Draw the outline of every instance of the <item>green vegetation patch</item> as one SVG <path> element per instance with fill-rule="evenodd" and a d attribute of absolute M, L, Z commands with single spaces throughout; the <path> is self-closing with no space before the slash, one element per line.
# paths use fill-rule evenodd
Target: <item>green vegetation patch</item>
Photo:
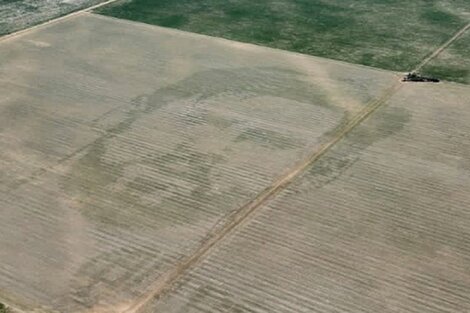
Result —
<path fill-rule="evenodd" d="M 468 84 L 470 84 L 470 31 L 466 31 L 466 33 L 445 50 L 436 58 L 426 65 L 422 70 L 424 74 L 437 77 L 448 80 Z"/>
<path fill-rule="evenodd" d="M 8 307 L 4 304 L 0 302 L 0 313 L 11 313 L 11 312 Z"/>
<path fill-rule="evenodd" d="M 449 38 L 466 23 L 465 17 L 470 8 L 467 0 L 447 0 L 441 1 L 419 0 L 412 1 L 404 0 L 262 0 L 255 1 L 246 0 L 127 0 L 98 9 L 98 13 L 168 27 L 272 47 L 398 71 L 409 71 L 423 59 Z"/>

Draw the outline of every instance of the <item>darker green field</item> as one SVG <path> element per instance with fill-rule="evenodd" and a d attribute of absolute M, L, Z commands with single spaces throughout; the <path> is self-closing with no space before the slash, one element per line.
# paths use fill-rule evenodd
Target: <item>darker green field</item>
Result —
<path fill-rule="evenodd" d="M 470 84 L 470 31 L 467 32 L 444 51 L 423 68 L 422 72 L 428 75 L 439 77 L 443 79 L 454 81 L 467 84 Z"/>
<path fill-rule="evenodd" d="M 205 0 L 127 0 L 97 10 L 102 14 L 168 27 L 288 50 L 398 71 L 406 71 L 411 69 L 440 45 L 447 40 L 460 28 L 467 23 L 465 19 L 470 9 L 470 5 L 467 0 L 443 0 L 439 1 L 419 0 L 365 0 L 361 1 L 349 0 L 260 0 L 256 1 L 240 0 L 235 1 Z"/>

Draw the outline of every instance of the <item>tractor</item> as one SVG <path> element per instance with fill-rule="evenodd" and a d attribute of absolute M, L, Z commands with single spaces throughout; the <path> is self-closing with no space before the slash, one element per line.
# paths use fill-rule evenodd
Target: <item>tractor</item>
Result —
<path fill-rule="evenodd" d="M 407 74 L 406 75 L 402 80 L 404 82 L 431 82 L 436 83 L 440 81 L 439 79 L 433 77 L 429 77 L 423 76 L 416 72 L 411 72 Z"/>

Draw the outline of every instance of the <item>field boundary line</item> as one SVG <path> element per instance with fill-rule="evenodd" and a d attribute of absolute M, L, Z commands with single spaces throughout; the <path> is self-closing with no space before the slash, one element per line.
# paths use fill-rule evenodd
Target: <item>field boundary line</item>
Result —
<path fill-rule="evenodd" d="M 161 276 L 149 287 L 149 291 L 138 298 L 120 313 L 138 313 L 150 300 L 158 298 L 164 295 L 171 289 L 181 276 L 207 256 L 215 246 L 241 226 L 248 222 L 261 206 L 285 189 L 288 186 L 308 168 L 340 141 L 353 129 L 372 114 L 384 103 L 392 97 L 403 85 L 399 80 L 383 92 L 381 96 L 371 101 L 360 111 L 332 138 L 323 144 L 295 166 L 287 173 L 278 179 L 271 185 L 265 189 L 252 200 L 241 207 L 228 217 L 227 220 L 221 228 L 215 229 L 207 235 L 205 240 L 197 250 Z"/>
<path fill-rule="evenodd" d="M 95 5 L 74 11 L 66 14 L 40 23 L 21 30 L 15 31 L 6 35 L 0 36 L 0 43 L 7 40 L 18 37 L 25 34 L 35 30 L 40 29 L 44 27 L 67 19 L 72 17 L 81 15 L 81 14 L 112 3 L 120 0 L 108 0 L 103 2 L 102 2 Z"/>
<path fill-rule="evenodd" d="M 468 30 L 469 28 L 470 30 L 470 22 L 456 32 L 452 37 L 439 47 L 432 53 L 417 65 L 413 70 L 414 71 L 418 71 L 422 68 L 441 53 Z"/>

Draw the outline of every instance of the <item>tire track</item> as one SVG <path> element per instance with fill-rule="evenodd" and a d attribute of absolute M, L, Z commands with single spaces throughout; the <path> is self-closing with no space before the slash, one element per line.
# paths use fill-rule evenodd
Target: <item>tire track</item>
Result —
<path fill-rule="evenodd" d="M 149 291 L 140 297 L 120 313 L 136 313 L 147 304 L 150 300 L 160 297 L 170 290 L 174 283 L 188 270 L 197 264 L 220 242 L 227 236 L 234 232 L 239 227 L 249 221 L 256 211 L 259 208 L 287 187 L 309 167 L 347 135 L 350 131 L 367 118 L 398 91 L 404 85 L 397 81 L 379 97 L 368 104 L 340 130 L 337 133 L 334 137 L 322 145 L 294 167 L 286 174 L 275 181 L 272 185 L 268 187 L 255 198 L 243 206 L 230 216 L 224 225 L 208 234 L 207 238 L 197 250 L 179 263 L 174 268 L 163 275 L 149 287 Z M 93 310 L 92 312 L 99 312 L 99 310 Z"/>
<path fill-rule="evenodd" d="M 420 63 L 412 70 L 413 72 L 418 71 L 422 68 L 433 59 L 439 55 L 443 51 L 448 47 L 456 40 L 466 32 L 470 27 L 470 23 L 468 23 L 456 33 L 447 41 L 443 44 Z"/>

